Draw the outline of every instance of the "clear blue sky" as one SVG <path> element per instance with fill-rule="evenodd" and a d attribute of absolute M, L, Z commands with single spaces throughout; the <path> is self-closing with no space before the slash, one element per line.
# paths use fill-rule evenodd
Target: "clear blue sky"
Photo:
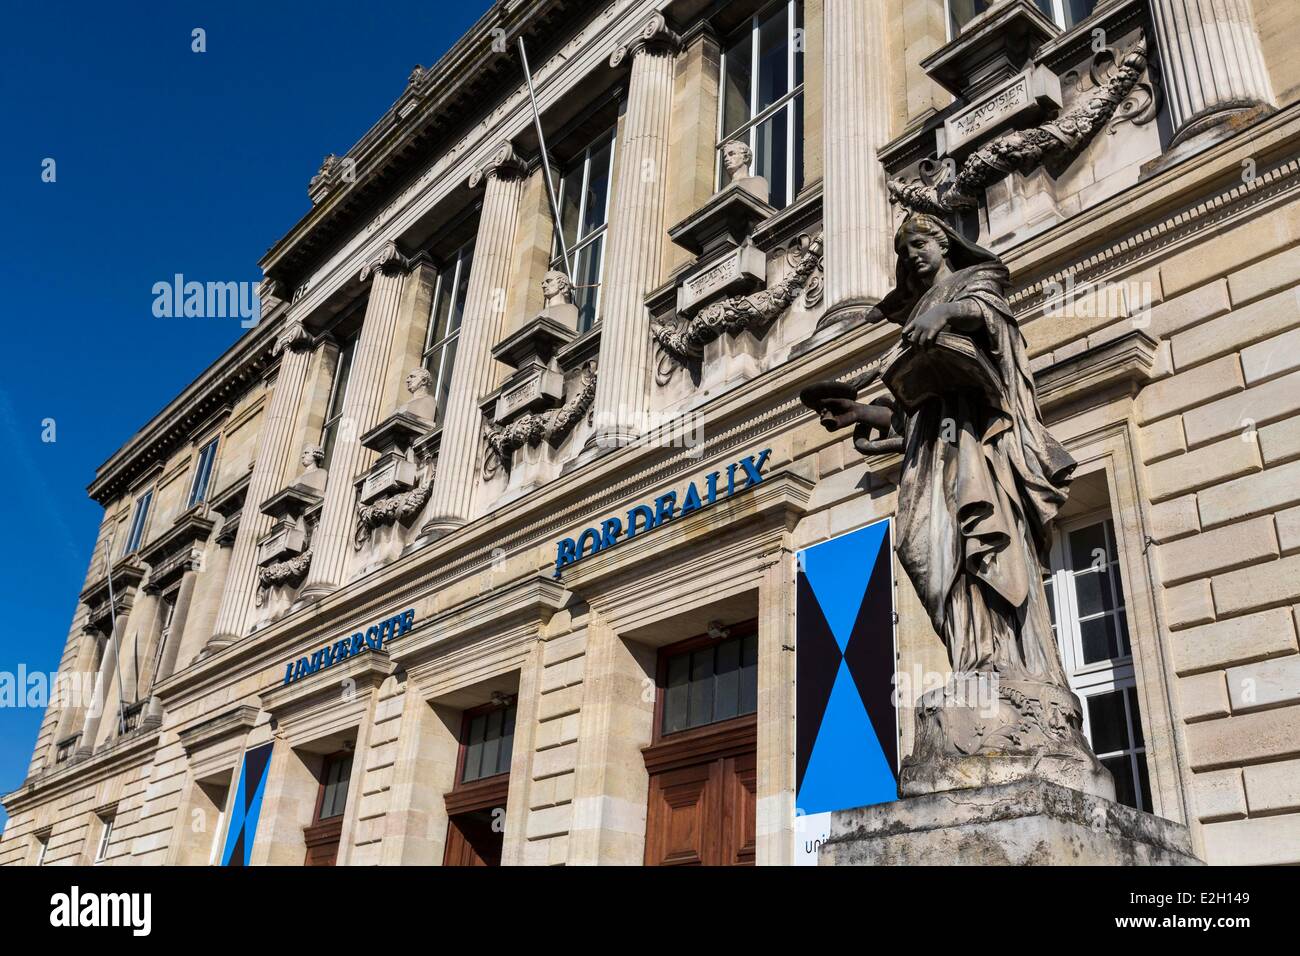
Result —
<path fill-rule="evenodd" d="M 485 0 L 458 3 L 314 0 L 98 3 L 39 2 L 7 5 L 0 37 L 0 184 L 0 318 L 5 332 L 0 360 L 0 496 L 5 546 L 0 551 L 0 671 L 56 669 L 102 511 L 84 492 L 97 467 L 242 333 L 238 319 L 154 318 L 151 287 L 177 273 L 201 281 L 258 280 L 257 259 L 310 208 L 305 186 L 327 152 L 344 153 L 399 95 L 414 64 L 431 65 L 491 5 Z M 0 794 L 14 790 L 23 780 L 41 716 L 39 709 L 0 707 Z M 191 52 L 191 30 L 206 29 L 207 53 Z M 44 159 L 56 160 L 56 182 L 40 181 Z M 55 419 L 56 441 L 42 442 L 42 420 Z"/>

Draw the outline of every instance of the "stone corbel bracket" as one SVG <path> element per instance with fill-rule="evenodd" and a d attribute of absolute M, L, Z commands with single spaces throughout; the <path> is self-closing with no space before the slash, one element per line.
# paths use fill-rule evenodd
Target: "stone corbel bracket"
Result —
<path fill-rule="evenodd" d="M 821 287 L 816 277 L 822 265 L 823 237 L 820 232 L 800 255 L 792 271 L 772 288 L 745 295 L 727 297 L 710 304 L 689 318 L 652 323 L 651 332 L 660 352 L 656 370 L 656 384 L 667 385 L 679 367 L 697 368 L 702 360 L 705 346 L 727 333 L 735 335 L 748 330 L 761 335 L 793 302 L 807 287 L 815 291 Z"/>
<path fill-rule="evenodd" d="M 397 521 L 408 523 L 422 510 L 431 494 L 432 484 L 431 478 L 412 489 L 383 497 L 368 505 L 358 503 L 356 528 L 354 546 L 359 552 L 376 527 L 390 525 Z"/>
<path fill-rule="evenodd" d="M 669 27 L 665 18 L 660 12 L 652 14 L 642 28 L 621 42 L 611 55 L 609 62 L 610 67 L 617 68 L 642 48 L 659 49 L 675 53 L 681 46 L 681 37 Z"/>
<path fill-rule="evenodd" d="M 487 450 L 482 471 L 483 481 L 491 480 L 500 469 L 510 470 L 515 452 L 526 445 L 536 447 L 544 437 L 552 447 L 558 447 L 590 410 L 595 397 L 597 374 L 592 362 L 583 365 L 580 387 L 561 407 L 540 413 L 530 412 L 506 424 L 485 425 L 484 438 Z"/>
<path fill-rule="evenodd" d="M 1139 35 L 1132 47 L 1122 56 L 1105 81 L 1056 118 L 1040 126 L 1006 133 L 978 148 L 952 173 L 939 183 L 931 186 L 919 181 L 889 180 L 888 187 L 892 201 L 914 211 L 947 216 L 959 210 L 975 206 L 984 189 L 1014 172 L 1026 175 L 1041 167 L 1060 170 L 1081 151 L 1110 120 L 1134 90 L 1147 68 L 1147 43 L 1144 35 Z"/>

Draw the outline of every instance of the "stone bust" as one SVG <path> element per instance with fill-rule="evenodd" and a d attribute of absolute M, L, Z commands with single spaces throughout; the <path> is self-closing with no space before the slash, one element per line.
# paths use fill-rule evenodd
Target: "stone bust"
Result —
<path fill-rule="evenodd" d="M 728 184 L 733 184 L 745 189 L 765 202 L 769 200 L 769 184 L 764 177 L 750 175 L 750 168 L 753 161 L 753 153 L 748 144 L 738 140 L 730 140 L 723 145 L 721 153 L 723 165 L 729 177 Z"/>
<path fill-rule="evenodd" d="M 574 302 L 572 281 L 565 273 L 551 269 L 544 276 L 541 283 L 544 304 L 541 314 L 576 329 L 577 325 L 578 310 Z"/>
<path fill-rule="evenodd" d="M 431 391 L 433 380 L 431 372 L 422 366 L 409 371 L 405 380 L 405 387 L 413 397 L 401 406 L 401 410 L 415 415 L 431 423 L 436 415 L 436 400 Z"/>
<path fill-rule="evenodd" d="M 321 467 L 324 460 L 324 451 L 322 447 L 317 445 L 308 445 L 303 448 L 300 457 L 300 463 L 303 470 L 294 481 L 294 487 L 320 494 L 324 491 L 328 475 L 327 470 Z"/>

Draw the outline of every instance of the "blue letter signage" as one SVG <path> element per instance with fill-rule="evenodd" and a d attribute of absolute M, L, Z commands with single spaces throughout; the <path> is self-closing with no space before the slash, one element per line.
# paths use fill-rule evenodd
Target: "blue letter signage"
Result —
<path fill-rule="evenodd" d="M 679 497 L 676 491 L 669 491 L 649 503 L 637 504 L 628 511 L 625 519 L 613 515 L 580 532 L 576 538 L 558 540 L 554 576 L 559 579 L 564 568 L 621 542 L 652 530 L 678 517 L 683 517 L 758 484 L 763 480 L 762 470 L 770 457 L 771 449 L 754 454 L 728 465 L 724 471 L 714 471 L 704 476 L 702 493 L 696 481 L 691 482 Z"/>
<path fill-rule="evenodd" d="M 405 634 L 413 626 L 415 609 L 409 609 L 404 612 L 369 627 L 364 633 L 358 632 L 314 652 L 310 658 L 304 657 L 287 664 L 283 684 L 287 685 L 304 677 L 331 666 L 341 661 L 369 650 L 381 650 L 385 642 Z"/>

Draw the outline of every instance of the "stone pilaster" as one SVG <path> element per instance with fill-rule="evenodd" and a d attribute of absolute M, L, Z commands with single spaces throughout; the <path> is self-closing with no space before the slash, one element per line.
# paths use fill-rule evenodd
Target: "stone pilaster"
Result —
<path fill-rule="evenodd" d="M 501 340 L 523 181 L 524 168 L 509 143 L 503 143 L 488 163 L 470 176 L 470 188 L 486 183 L 455 366 L 445 414 L 434 486 L 422 537 L 446 533 L 471 519 L 478 474 L 477 463 L 482 443 L 482 415 L 477 402 L 493 388 L 502 369 L 494 360 L 490 350 Z"/>
<path fill-rule="evenodd" d="M 823 174 L 824 178 L 825 294 L 828 318 L 838 313 L 861 313 L 892 288 L 892 222 L 883 167 L 876 153 L 890 138 L 888 81 L 889 58 L 884 55 L 885 18 L 882 0 L 824 0 L 822 45 L 824 50 L 823 105 Z"/>
<path fill-rule="evenodd" d="M 656 12 L 635 36 L 618 47 L 609 61 L 614 68 L 632 59 L 626 112 L 622 126 L 602 290 L 600 368 L 595 401 L 596 429 L 591 443 L 603 447 L 617 447 L 637 438 L 645 412 L 650 360 L 649 318 L 642 298 L 659 282 L 665 236 L 665 216 L 668 176 L 670 122 L 673 103 L 674 60 L 681 41 Z"/>
<path fill-rule="evenodd" d="M 1258 38 L 1246 0 L 1222 0 L 1187 3 L 1182 0 L 1151 0 L 1151 14 L 1158 42 L 1164 82 L 1173 126 L 1175 145 L 1241 115 L 1252 116 L 1272 106 L 1273 98 Z"/>
<path fill-rule="evenodd" d="M 223 588 L 213 633 L 199 656 L 210 655 L 239 640 L 246 634 L 256 581 L 256 552 L 258 540 L 270 529 L 272 519 L 259 511 L 259 504 L 278 490 L 289 453 L 289 445 L 305 381 L 312 343 L 312 338 L 300 322 L 291 322 L 282 330 L 275 347 L 281 357 L 279 370 L 259 439 L 259 451 L 251 477 Z"/>
<path fill-rule="evenodd" d="M 371 462 L 375 454 L 360 444 L 359 437 L 378 424 L 382 409 L 385 384 L 395 348 L 405 280 L 411 264 L 390 241 L 360 270 L 360 281 L 371 281 L 371 288 L 350 371 L 340 427 L 334 443 L 319 523 L 311 537 L 312 560 L 299 598 L 303 603 L 320 599 L 345 582 L 348 561 L 351 554 L 357 496 L 354 481 Z"/>

